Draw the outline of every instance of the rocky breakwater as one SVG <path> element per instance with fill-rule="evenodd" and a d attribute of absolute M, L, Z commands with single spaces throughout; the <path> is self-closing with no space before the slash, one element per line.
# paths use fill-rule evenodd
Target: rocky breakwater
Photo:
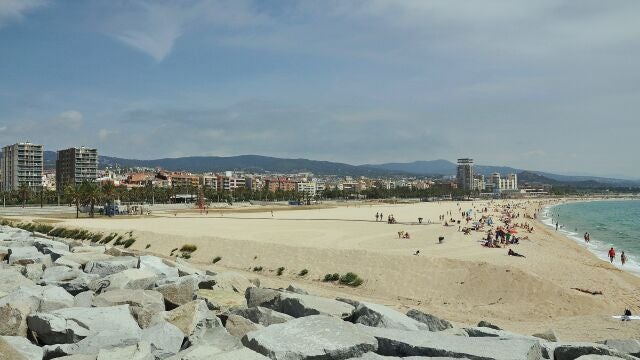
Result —
<path fill-rule="evenodd" d="M 551 332 L 530 336 L 501 330 L 495 326 L 455 327 L 445 320 L 417 310 L 411 310 L 405 314 L 381 305 L 344 299 L 332 299 L 311 295 L 301 288 L 273 289 L 260 287 L 260 283 L 233 272 L 204 272 L 181 260 L 171 261 L 107 246 L 93 246 L 70 240 L 60 239 L 55 241 L 18 229 L 0 226 L 0 359 L 52 359 L 97 360 L 115 359 L 228 360 L 342 360 L 415 359 L 524 360 L 553 359 L 561 360 L 618 359 L 635 359 L 640 353 L 640 343 L 636 340 L 610 340 L 603 344 L 561 342 Z"/>

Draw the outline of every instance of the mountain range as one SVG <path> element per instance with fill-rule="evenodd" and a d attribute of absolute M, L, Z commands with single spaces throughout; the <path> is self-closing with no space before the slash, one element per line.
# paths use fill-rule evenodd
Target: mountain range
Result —
<path fill-rule="evenodd" d="M 225 157 L 211 156 L 197 156 L 148 160 L 127 159 L 100 155 L 99 160 L 99 168 L 118 165 L 123 168 L 139 167 L 160 168 L 172 171 L 207 172 L 219 172 L 229 170 L 237 170 L 267 173 L 289 173 L 310 172 L 318 175 L 361 176 L 454 176 L 456 172 L 456 164 L 447 160 L 418 161 L 405 163 L 394 163 L 353 165 L 344 163 L 303 159 L 291 159 L 254 155 L 245 155 Z M 474 172 L 488 176 L 495 172 L 503 174 L 518 173 L 520 182 L 532 182 L 553 185 L 568 185 L 584 187 L 640 187 L 640 180 L 629 180 L 590 176 L 578 176 L 562 175 L 539 171 L 532 171 L 503 166 L 474 165 Z M 55 168 L 56 153 L 52 151 L 44 151 L 44 168 Z"/>

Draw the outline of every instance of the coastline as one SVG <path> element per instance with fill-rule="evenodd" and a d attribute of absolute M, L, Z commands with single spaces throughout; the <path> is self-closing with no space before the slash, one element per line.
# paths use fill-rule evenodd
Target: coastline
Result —
<path fill-rule="evenodd" d="M 536 229 L 514 249 L 528 257 L 521 259 L 506 256 L 506 249 L 488 249 L 479 245 L 480 232 L 467 237 L 456 228 L 414 223 L 417 215 L 435 221 L 439 214 L 448 211 L 457 213 L 459 206 L 454 202 L 406 204 L 376 204 L 283 212 L 276 212 L 274 218 L 267 212 L 258 211 L 203 215 L 170 213 L 140 218 L 57 219 L 62 225 L 106 232 L 134 230 L 137 240 L 132 249 L 167 257 L 173 248 L 186 244 L 198 245 L 190 260 L 199 267 L 214 270 L 230 270 L 259 276 L 265 283 L 280 287 L 290 283 L 298 284 L 319 295 L 347 297 L 389 305 L 401 310 L 418 308 L 462 324 L 474 324 L 481 320 L 493 322 L 508 330 L 530 334 L 552 328 L 564 340 L 588 341 L 630 337 L 640 332 L 640 322 L 621 324 L 610 319 L 626 307 L 632 307 L 635 313 L 640 312 L 637 302 L 640 279 L 601 261 L 583 246 L 530 218 Z M 354 271 L 366 281 L 361 287 L 353 288 L 324 283 L 320 279 L 327 273 L 344 273 Z M 512 204 L 533 215 L 541 201 L 495 201 L 498 206 Z M 376 211 L 392 214 L 405 223 L 391 225 L 373 221 Z M 586 295 L 572 288 L 580 288 L 604 291 L 602 296 Z M 411 240 L 398 239 L 395 232 L 408 229 L 412 236 Z M 223 259 L 213 266 L 210 259 L 218 255 Z M 284 275 L 276 276 L 275 269 L 285 267 Z M 265 271 L 258 273 L 251 271 L 255 266 L 264 267 Z M 436 243 L 440 234 L 447 238 L 443 244 Z M 297 276 L 302 269 L 308 269 L 308 276 Z M 474 207 L 481 207 L 485 202 L 476 201 Z M 412 255 L 419 248 L 420 256 Z"/>
<path fill-rule="evenodd" d="M 607 252 L 608 245 L 603 247 L 604 241 L 598 238 L 593 238 L 591 244 L 586 244 L 584 240 L 580 234 L 570 230 L 560 228 L 557 232 L 572 241 L 583 247 L 600 260 L 608 264 L 610 263 L 608 259 Z M 640 201 L 638 198 L 618 198 L 612 199 L 594 198 L 592 199 L 572 199 L 553 204 L 548 205 L 543 208 L 542 213 L 543 217 L 539 215 L 538 222 L 542 226 L 546 226 L 552 230 L 556 230 L 553 224 L 552 218 L 549 214 L 556 207 L 574 203 L 605 202 Z M 636 276 L 640 277 L 640 264 L 636 261 L 630 259 L 625 268 L 616 262 L 614 266 L 619 269 Z M 632 253 L 636 258 L 640 254 Z"/>

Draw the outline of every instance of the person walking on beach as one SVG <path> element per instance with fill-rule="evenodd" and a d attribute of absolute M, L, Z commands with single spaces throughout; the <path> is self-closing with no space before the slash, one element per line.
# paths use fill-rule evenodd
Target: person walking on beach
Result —
<path fill-rule="evenodd" d="M 621 264 L 624 266 L 626 262 L 627 259 L 624 251 L 621 252 L 621 258 L 620 256 L 621 262 Z"/>
<path fill-rule="evenodd" d="M 612 264 L 615 258 L 615 251 L 613 247 L 611 247 L 608 253 L 610 260 L 610 261 Z"/>
<path fill-rule="evenodd" d="M 556 231 L 558 231 L 559 224 L 560 223 L 556 222 Z"/>

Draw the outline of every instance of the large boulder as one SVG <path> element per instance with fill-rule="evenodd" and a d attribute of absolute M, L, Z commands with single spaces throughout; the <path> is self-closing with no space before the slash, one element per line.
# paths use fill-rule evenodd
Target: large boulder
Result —
<path fill-rule="evenodd" d="M 231 310 L 231 313 L 238 315 L 250 320 L 255 323 L 265 326 L 270 326 L 274 324 L 284 323 L 293 319 L 295 319 L 292 316 L 285 314 L 266 308 L 257 306 L 258 307 L 244 308 L 236 308 Z"/>
<path fill-rule="evenodd" d="M 22 286 L 5 297 L 0 298 L 0 307 L 9 303 L 16 304 L 24 304 L 29 305 L 33 312 L 48 312 L 64 308 L 71 307 L 75 304 L 73 296 L 60 287 L 52 286 L 34 286 Z"/>
<path fill-rule="evenodd" d="M 23 276 L 35 282 L 39 281 L 44 272 L 44 268 L 45 268 L 44 264 L 40 263 L 36 263 L 32 264 L 28 264 L 24 266 L 21 272 Z"/>
<path fill-rule="evenodd" d="M 91 283 L 99 279 L 99 275 L 91 274 L 87 274 L 78 269 L 74 269 L 66 266 L 54 266 L 46 269 L 45 270 L 39 283 L 45 285 L 52 285 L 61 287 L 71 294 L 74 295 L 89 290 Z"/>
<path fill-rule="evenodd" d="M 449 321 L 441 319 L 433 315 L 425 313 L 419 310 L 411 309 L 405 314 L 409 317 L 417 321 L 427 325 L 428 330 L 433 331 L 442 331 L 453 327 Z"/>
<path fill-rule="evenodd" d="M 609 340 L 605 340 L 604 343 L 607 346 L 622 353 L 629 354 L 636 357 L 640 357 L 640 340 L 632 339 L 613 339 Z"/>
<path fill-rule="evenodd" d="M 14 268 L 8 269 L 0 269 L 0 293 L 9 293 L 15 290 L 21 286 L 35 285 L 35 283 L 22 275 L 19 270 Z"/>
<path fill-rule="evenodd" d="M 354 323 L 359 323 L 367 326 L 389 328 L 403 330 L 430 330 L 428 326 L 395 310 L 389 308 L 382 305 L 364 302 L 360 302 L 357 308 L 354 310 L 352 319 Z"/>
<path fill-rule="evenodd" d="M 29 316 L 27 320 L 29 329 L 35 333 L 40 343 L 47 344 L 67 344 L 76 343 L 88 337 L 100 334 L 105 336 L 109 334 L 119 339 L 139 339 L 141 330 L 131 314 L 128 305 L 109 307 L 81 308 L 69 308 L 53 311 L 49 313 L 36 313 Z"/>
<path fill-rule="evenodd" d="M 118 347 L 105 349 L 100 349 L 96 360 L 119 360 L 123 359 L 130 360 L 156 360 L 152 353 L 151 345 L 147 342 L 139 342 L 139 343 L 132 345 L 122 347 Z"/>
<path fill-rule="evenodd" d="M 235 292 L 224 291 L 220 289 L 215 288 L 213 289 L 198 289 L 195 294 L 197 299 L 202 299 L 206 301 L 210 310 L 224 311 L 223 310 L 235 307 L 245 307 L 246 301 L 243 295 Z"/>
<path fill-rule="evenodd" d="M 264 328 L 264 326 L 253 322 L 241 316 L 232 314 L 227 316 L 225 324 L 224 324 L 226 329 L 231 335 L 236 337 L 240 339 L 249 332 L 257 330 Z"/>
<path fill-rule="evenodd" d="M 191 302 L 196 298 L 196 292 L 202 288 L 211 288 L 213 285 L 211 280 L 199 275 L 187 275 L 170 281 L 157 287 L 156 290 L 163 294 L 165 300 L 169 306 L 176 307 Z"/>
<path fill-rule="evenodd" d="M 196 268 L 190 263 L 186 260 L 180 258 L 176 258 L 174 263 L 167 261 L 168 264 L 175 266 L 178 270 L 179 276 L 198 275 L 204 275 L 207 273 L 204 271 Z"/>
<path fill-rule="evenodd" d="M 260 306 L 284 313 L 296 318 L 313 315 L 323 314 L 341 318 L 345 318 L 350 317 L 354 309 L 352 305 L 336 300 L 309 295 L 305 295 L 287 292 L 281 292 L 269 289 L 253 288 L 249 287 L 246 291 L 245 295 L 248 307 Z"/>
<path fill-rule="evenodd" d="M 411 331 L 383 328 L 378 328 L 356 325 L 363 331 L 375 337 L 378 341 L 378 348 L 377 353 L 381 355 L 406 357 L 411 356 L 446 357 L 491 360 L 543 360 L 543 354 L 539 341 L 523 339 L 505 339 L 485 337 L 475 338 L 464 337 L 444 334 L 440 332 L 422 331 Z"/>
<path fill-rule="evenodd" d="M 5 261 L 6 258 L 7 260 L 9 253 L 9 248 L 5 246 L 1 245 L 0 246 L 0 262 Z"/>
<path fill-rule="evenodd" d="M 238 293 L 245 294 L 246 289 L 254 286 L 246 277 L 240 274 L 233 272 L 221 272 L 211 276 L 211 278 L 215 284 L 213 289 L 219 289 L 225 291 Z"/>
<path fill-rule="evenodd" d="M 181 352 L 177 355 L 168 359 L 171 360 L 207 360 L 211 359 L 220 360 L 267 360 L 267 358 L 242 346 L 241 342 L 236 338 L 230 335 L 222 328 L 214 328 L 206 331 L 202 337 L 199 343 Z"/>
<path fill-rule="evenodd" d="M 177 278 L 179 275 L 178 270 L 176 267 L 169 265 L 170 263 L 156 256 L 145 255 L 139 257 L 139 268 L 145 270 L 155 273 L 159 278 Z"/>
<path fill-rule="evenodd" d="M 131 308 L 131 311 L 141 327 L 147 327 L 154 315 L 165 310 L 165 304 L 162 294 L 156 291 L 150 290 L 139 290 L 117 289 L 115 290 L 107 291 L 100 294 L 93 298 L 92 304 L 96 307 L 105 307 L 128 304 Z"/>
<path fill-rule="evenodd" d="M 555 360 L 573 360 L 585 355 L 599 355 L 616 357 L 629 360 L 637 359 L 631 355 L 625 354 L 606 345 L 593 343 L 575 343 L 560 343 L 554 344 L 553 355 Z"/>
<path fill-rule="evenodd" d="M 84 270 L 87 273 L 100 275 L 102 277 L 117 273 L 129 269 L 138 268 L 138 258 L 127 256 L 123 257 L 114 257 L 109 259 L 103 260 L 92 260 L 86 263 Z"/>
<path fill-rule="evenodd" d="M 62 242 L 42 238 L 34 239 L 33 245 L 39 251 L 46 254 L 47 249 L 55 249 L 64 251 L 69 252 L 69 246 Z"/>
<path fill-rule="evenodd" d="M 196 344 L 208 329 L 217 328 L 224 328 L 219 318 L 209 310 L 204 300 L 195 300 L 178 307 L 170 311 L 159 313 L 152 322 L 152 325 L 160 321 L 166 321 L 174 325 L 181 330 L 184 336 L 190 344 Z"/>
<path fill-rule="evenodd" d="M 0 360 L 30 360 L 18 351 L 13 345 L 9 343 L 0 336 Z"/>
<path fill-rule="evenodd" d="M 92 307 L 93 305 L 93 301 L 96 295 L 93 291 L 89 290 L 88 290 L 83 292 L 79 293 L 74 296 L 74 307 Z"/>
<path fill-rule="evenodd" d="M 0 307 L 0 335 L 7 336 L 27 336 L 27 331 L 26 320 L 32 310 L 29 304 L 16 304 L 8 303 Z"/>
<path fill-rule="evenodd" d="M 152 354 L 158 359 L 163 359 L 177 354 L 180 350 L 183 342 L 184 336 L 183 332 L 173 324 L 165 321 L 161 321 L 142 330 L 142 340 L 148 342 L 151 346 Z"/>
<path fill-rule="evenodd" d="M 91 245 L 87 246 L 75 246 L 71 248 L 71 252 L 74 253 L 94 253 L 103 254 L 106 250 L 106 246 L 104 245 Z"/>
<path fill-rule="evenodd" d="M 24 337 L 20 336 L 2 336 L 2 340 L 3 340 L 8 344 L 15 350 L 27 359 L 32 360 L 41 360 L 43 357 L 43 349 L 35 345 L 28 340 Z M 0 347 L 0 353 L 2 350 Z M 1 354 L 0 359 L 2 359 Z"/>
<path fill-rule="evenodd" d="M 79 253 L 72 253 L 63 256 L 56 260 L 56 262 L 60 261 L 68 261 L 82 265 L 85 265 L 88 261 L 105 260 L 112 258 L 112 256 L 105 254 L 97 252 L 81 252 Z"/>
<path fill-rule="evenodd" d="M 352 358 L 377 349 L 377 340 L 372 336 L 360 330 L 354 325 L 331 316 L 321 315 L 315 315 L 292 320 L 285 323 L 273 325 L 260 330 L 248 333 L 241 341 L 245 346 L 274 360 L 289 360 L 322 359 L 340 360 Z"/>
<path fill-rule="evenodd" d="M 89 288 L 96 293 L 118 289 L 151 289 L 155 284 L 157 277 L 154 273 L 145 270 L 137 269 L 126 269 L 126 270 L 110 275 L 100 279 L 95 279 L 90 283 Z"/>
<path fill-rule="evenodd" d="M 31 246 L 29 247 L 10 247 L 8 261 L 9 265 L 17 264 L 20 265 L 32 264 L 36 263 L 43 264 L 46 266 L 50 266 L 52 262 L 50 255 L 40 253 L 36 247 Z"/>
<path fill-rule="evenodd" d="M 72 254 L 69 250 L 61 249 L 62 248 L 45 247 L 40 251 L 44 254 L 48 254 L 51 258 L 54 263 L 59 259 L 62 257 Z"/>

